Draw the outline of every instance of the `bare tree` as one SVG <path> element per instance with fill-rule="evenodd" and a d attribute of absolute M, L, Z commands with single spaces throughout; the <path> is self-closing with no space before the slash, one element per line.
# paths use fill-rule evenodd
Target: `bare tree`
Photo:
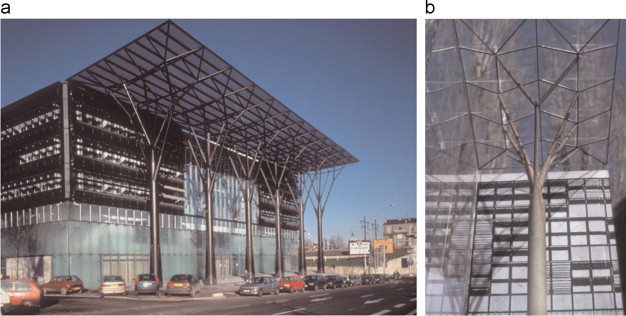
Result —
<path fill-rule="evenodd" d="M 329 249 L 343 249 L 347 248 L 347 244 L 344 239 L 342 235 L 335 235 L 333 236 L 329 236 L 328 240 L 329 246 L 328 244 Z"/>

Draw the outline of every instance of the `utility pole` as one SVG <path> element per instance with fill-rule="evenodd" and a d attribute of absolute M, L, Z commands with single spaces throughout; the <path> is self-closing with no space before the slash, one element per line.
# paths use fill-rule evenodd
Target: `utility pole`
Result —
<path fill-rule="evenodd" d="M 372 227 L 374 230 L 375 236 L 374 240 L 378 239 L 377 238 L 377 222 L 375 219 L 373 225 L 372 223 Z"/>
<path fill-rule="evenodd" d="M 366 232 L 368 224 L 370 224 L 370 223 L 366 221 L 366 217 L 364 216 L 363 220 L 360 221 L 363 229 L 363 233 L 364 235 L 363 239 L 364 241 L 368 239 L 367 238 Z"/>

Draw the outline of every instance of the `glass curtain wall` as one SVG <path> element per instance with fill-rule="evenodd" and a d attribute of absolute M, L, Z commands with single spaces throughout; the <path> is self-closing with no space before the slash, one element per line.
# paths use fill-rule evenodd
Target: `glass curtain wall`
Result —
<path fill-rule="evenodd" d="M 551 173 L 544 189 L 544 196 L 547 205 L 546 242 L 548 301 L 547 311 L 552 314 L 622 314 L 621 286 L 608 175 L 607 171 L 585 172 Z M 527 182 L 523 174 L 503 174 L 499 175 L 483 175 L 479 186 L 473 247 L 468 314 L 526 313 L 527 291 L 528 222 L 529 192 Z"/>

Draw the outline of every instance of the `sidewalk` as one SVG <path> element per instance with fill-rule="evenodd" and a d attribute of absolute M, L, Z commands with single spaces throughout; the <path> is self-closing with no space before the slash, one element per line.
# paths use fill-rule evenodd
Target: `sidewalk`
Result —
<path fill-rule="evenodd" d="M 240 277 L 232 277 L 218 280 L 217 284 L 213 285 L 206 285 L 201 288 L 200 292 L 195 295 L 198 297 L 202 297 L 206 296 L 211 297 L 217 297 L 235 295 L 239 289 L 240 285 L 244 284 L 244 280 Z"/>

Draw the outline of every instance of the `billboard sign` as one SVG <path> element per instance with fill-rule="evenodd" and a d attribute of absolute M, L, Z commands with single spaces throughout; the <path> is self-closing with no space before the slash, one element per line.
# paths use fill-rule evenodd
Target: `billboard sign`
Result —
<path fill-rule="evenodd" d="M 352 241 L 354 242 L 350 242 L 350 255 L 367 254 L 369 254 L 370 245 L 370 241 Z"/>
<path fill-rule="evenodd" d="M 385 240 L 374 240 L 373 244 L 373 248 L 376 249 L 380 249 L 384 247 L 386 249 L 385 253 L 390 254 L 391 252 L 392 254 L 394 250 L 393 247 L 393 240 L 389 239 Z M 380 250 L 379 250 L 377 251 L 382 251 Z"/>

